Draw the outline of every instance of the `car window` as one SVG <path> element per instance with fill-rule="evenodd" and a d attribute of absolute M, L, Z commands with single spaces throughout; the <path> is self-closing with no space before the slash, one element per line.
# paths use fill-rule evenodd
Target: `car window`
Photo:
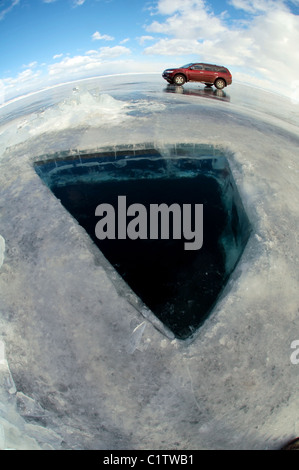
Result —
<path fill-rule="evenodd" d="M 189 63 L 180 67 L 178 68 L 189 68 L 192 64 L 193 63 Z"/>
<path fill-rule="evenodd" d="M 213 66 L 210 66 L 206 65 L 205 67 L 204 65 L 204 70 L 209 71 L 217 71 L 217 67 Z"/>
<path fill-rule="evenodd" d="M 201 65 L 195 64 L 191 67 L 189 67 L 193 70 L 203 70 L 203 66 Z"/>

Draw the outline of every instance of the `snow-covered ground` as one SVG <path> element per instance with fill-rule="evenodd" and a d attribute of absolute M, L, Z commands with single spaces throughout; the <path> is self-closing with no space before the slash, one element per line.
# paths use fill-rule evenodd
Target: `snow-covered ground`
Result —
<path fill-rule="evenodd" d="M 298 286 L 299 171 L 298 167 L 299 105 L 280 96 L 235 83 L 222 93 L 204 89 L 202 85 L 188 84 L 182 89 L 169 88 L 159 75 L 128 76 L 87 80 L 54 88 L 2 106 L 0 114 L 0 448 L 58 449 L 277 449 L 299 433 L 298 365 L 291 362 L 291 343 L 299 338 Z M 206 144 L 225 151 L 252 227 L 252 233 L 242 257 L 216 307 L 191 342 L 170 339 L 143 315 L 137 298 L 118 277 L 84 231 L 63 207 L 34 171 L 33 163 L 42 158 L 112 148 L 156 148 L 166 155 L 175 144 Z"/>

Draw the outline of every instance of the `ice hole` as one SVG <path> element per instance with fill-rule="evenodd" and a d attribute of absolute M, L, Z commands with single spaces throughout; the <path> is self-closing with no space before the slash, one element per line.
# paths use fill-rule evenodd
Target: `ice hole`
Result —
<path fill-rule="evenodd" d="M 51 158 L 47 156 L 34 164 L 36 172 L 70 213 L 84 228 L 101 251 L 139 298 L 178 339 L 187 339 L 197 330 L 212 310 L 237 263 L 246 245 L 250 232 L 250 225 L 230 169 L 226 154 L 210 146 L 181 144 L 159 150 L 153 149 L 112 149 L 96 153 L 73 155 L 61 154 Z M 144 205 L 149 215 L 151 204 L 178 204 L 180 209 L 189 204 L 191 208 L 203 204 L 203 244 L 199 250 L 185 250 L 183 232 L 181 239 L 174 239 L 170 226 L 169 239 L 162 239 L 161 233 L 157 239 L 132 239 L 127 236 L 123 239 L 117 238 L 119 196 L 126 196 L 126 207 L 136 203 Z M 115 239 L 97 239 L 95 228 L 100 218 L 95 215 L 96 208 L 105 202 L 115 209 Z M 127 215 L 126 222 L 130 222 L 135 217 Z M 193 215 L 192 227 L 195 232 L 195 220 Z M 170 215 L 169 226 L 174 221 Z"/>

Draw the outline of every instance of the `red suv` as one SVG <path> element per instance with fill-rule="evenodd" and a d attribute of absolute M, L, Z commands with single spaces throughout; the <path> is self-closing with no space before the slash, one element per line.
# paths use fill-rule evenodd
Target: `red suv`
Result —
<path fill-rule="evenodd" d="M 167 69 L 163 72 L 162 77 L 170 83 L 180 86 L 189 81 L 204 82 L 208 87 L 213 85 L 218 89 L 222 89 L 232 83 L 232 75 L 226 67 L 215 65 L 203 63 L 190 63 L 178 68 Z"/>

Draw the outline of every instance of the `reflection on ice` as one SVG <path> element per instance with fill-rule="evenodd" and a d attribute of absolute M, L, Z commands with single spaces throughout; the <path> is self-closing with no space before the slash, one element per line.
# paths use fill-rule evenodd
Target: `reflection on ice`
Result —
<path fill-rule="evenodd" d="M 208 86 L 195 88 L 196 87 L 188 87 L 171 85 L 167 85 L 164 91 L 167 93 L 176 93 L 180 94 L 196 96 L 201 97 L 221 100 L 230 102 L 230 97 L 227 93 L 222 90 L 214 89 Z"/>

